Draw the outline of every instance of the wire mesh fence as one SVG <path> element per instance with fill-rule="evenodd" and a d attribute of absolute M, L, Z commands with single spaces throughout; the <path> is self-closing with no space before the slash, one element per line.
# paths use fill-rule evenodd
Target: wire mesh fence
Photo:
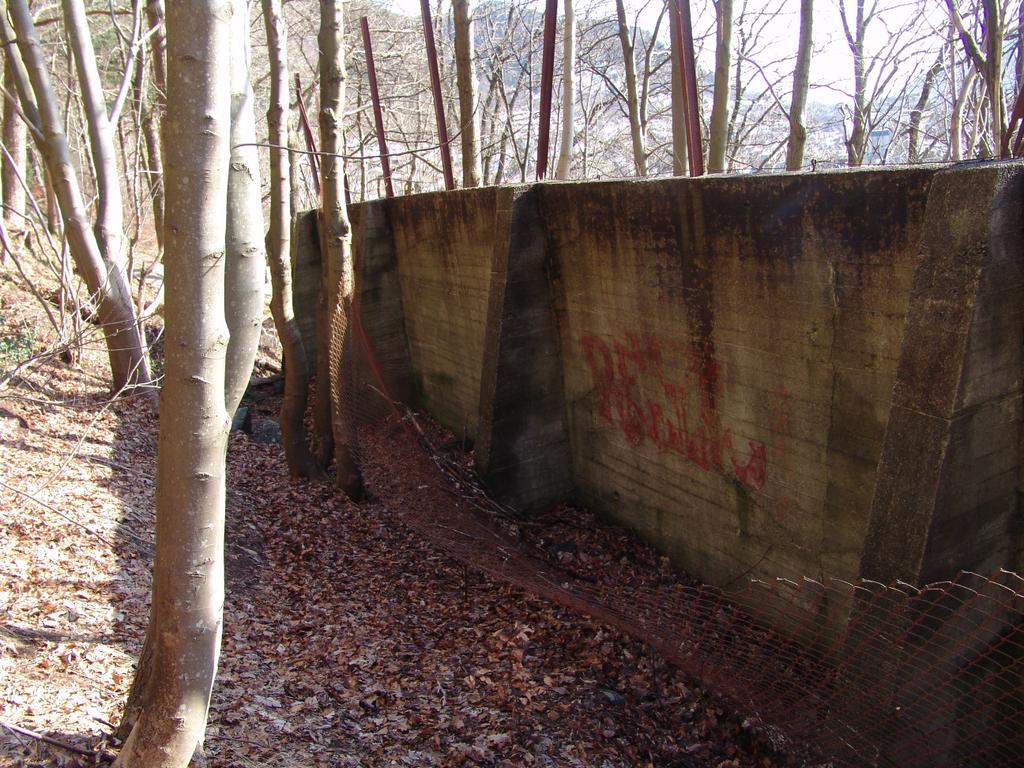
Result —
<path fill-rule="evenodd" d="M 376 356 L 356 308 L 353 336 L 361 366 L 356 387 L 376 394 L 357 409 L 360 421 L 379 421 L 392 405 L 391 421 L 404 423 L 409 432 L 387 432 L 398 446 L 395 462 L 416 460 L 411 451 L 420 451 L 437 467 L 436 484 L 458 501 L 441 519 L 396 508 L 406 524 L 447 554 L 489 575 L 601 621 L 647 643 L 791 749 L 807 747 L 809 761 L 840 766 L 885 766 L 919 768 L 1018 766 L 1024 764 L 1024 731 L 1019 722 L 1024 710 L 1024 578 L 1003 569 L 988 575 L 960 571 L 952 580 L 920 586 L 831 579 L 745 579 L 727 589 L 678 581 L 626 591 L 601 579 L 582 579 L 558 569 L 498 522 L 513 513 L 487 497 L 468 468 L 438 449 L 392 391 L 389 356 Z"/>

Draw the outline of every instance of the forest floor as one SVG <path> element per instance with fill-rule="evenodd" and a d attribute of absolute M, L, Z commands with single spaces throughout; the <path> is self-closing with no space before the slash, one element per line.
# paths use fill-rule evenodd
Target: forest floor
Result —
<path fill-rule="evenodd" d="M 569 507 L 524 537 L 496 531 L 494 520 L 475 520 L 477 503 L 456 503 L 469 491 L 409 439 L 407 417 L 364 430 L 363 460 L 370 500 L 352 505 L 324 481 L 290 481 L 279 445 L 262 441 L 280 403 L 266 392 L 251 404 L 254 434 L 232 433 L 228 457 L 227 588 L 222 652 L 205 745 L 211 766 L 778 766 L 799 764 L 641 642 L 500 578 L 501 568 L 517 569 L 534 560 L 626 588 L 647 577 L 664 583 L 680 577 L 632 535 Z M 0 766 L 100 765 L 117 752 L 110 735 L 124 702 L 145 630 L 150 584 L 158 417 L 143 397 L 109 398 L 103 345 L 94 333 L 76 367 L 46 355 L 4 380 L 18 362 L 50 342 L 42 310 L 9 268 L 0 269 L 0 760 Z M 436 427 L 419 420 L 436 445 L 445 440 Z M 273 333 L 269 325 L 264 353 L 272 355 Z M 463 544 L 437 547 L 442 535 Z"/>

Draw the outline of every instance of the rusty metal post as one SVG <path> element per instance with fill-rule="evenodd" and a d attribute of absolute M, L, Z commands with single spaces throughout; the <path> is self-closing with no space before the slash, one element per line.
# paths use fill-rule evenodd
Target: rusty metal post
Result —
<path fill-rule="evenodd" d="M 446 190 L 451 191 L 455 186 L 447 127 L 438 66 L 438 60 L 429 5 L 429 0 L 421 0 L 421 13 L 426 49 L 428 66 L 431 82 L 441 155 Z"/>
<path fill-rule="evenodd" d="M 547 174 L 548 164 L 553 83 L 554 53 L 557 12 L 557 0 L 547 0 L 544 18 L 544 29 L 540 91 L 540 114 L 539 118 L 536 178 L 542 181 Z"/>
<path fill-rule="evenodd" d="M 1020 156 L 1024 137 L 1024 87 L 1018 94 L 1014 104 L 1003 140 L 1000 157 L 1003 159 Z"/>
<path fill-rule="evenodd" d="M 367 17 L 362 17 L 360 21 L 368 74 L 370 91 L 374 115 L 375 127 L 382 170 L 384 177 L 386 196 L 391 199 L 394 195 L 391 170 L 386 138 L 384 131 L 383 119 L 368 22 Z"/>
<path fill-rule="evenodd" d="M 319 158 L 314 138 L 303 99 L 300 76 L 295 73 L 295 86 L 301 126 L 309 154 L 307 155 L 312 175 L 314 188 L 319 199 L 321 196 Z"/>
<path fill-rule="evenodd" d="M 696 78 L 695 55 L 692 32 L 691 13 L 689 0 L 673 0 L 677 3 L 678 35 L 681 46 L 681 60 L 675 65 L 681 67 L 686 105 L 686 125 L 687 151 L 691 177 L 704 175 L 704 169 L 699 118 L 699 95 Z"/>

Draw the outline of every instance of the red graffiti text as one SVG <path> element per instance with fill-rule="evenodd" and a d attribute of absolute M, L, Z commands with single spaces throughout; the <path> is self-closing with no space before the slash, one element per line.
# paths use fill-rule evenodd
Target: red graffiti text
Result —
<path fill-rule="evenodd" d="M 660 449 L 673 451 L 705 470 L 731 473 L 740 483 L 752 489 L 761 489 L 766 482 L 767 460 L 765 445 L 748 440 L 745 457 L 735 447 L 731 429 L 722 426 L 718 406 L 722 388 L 721 365 L 709 356 L 652 338 L 627 335 L 624 341 L 614 340 L 609 344 L 594 335 L 582 335 L 579 341 L 596 388 L 599 416 L 618 428 L 631 445 L 638 446 L 647 441 Z"/>

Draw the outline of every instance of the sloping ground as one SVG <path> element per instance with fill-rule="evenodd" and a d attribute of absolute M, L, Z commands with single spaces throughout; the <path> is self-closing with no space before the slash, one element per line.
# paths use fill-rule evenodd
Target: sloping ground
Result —
<path fill-rule="evenodd" d="M 663 587 L 676 577 L 623 532 L 566 509 L 555 539 L 471 513 L 475 497 L 417 450 L 405 427 L 392 423 L 366 433 L 364 459 L 372 501 L 357 507 L 337 498 L 328 484 L 289 482 L 278 446 L 233 434 L 229 457 L 229 579 L 222 660 L 213 700 L 207 746 L 213 766 L 318 766 L 371 765 L 762 766 L 795 764 L 643 645 L 616 631 L 485 575 L 530 560 L 541 579 L 600 571 L 610 580 L 652 570 Z M 0 726 L 0 765 L 91 765 L 109 755 L 105 735 L 117 718 L 143 636 L 148 598 L 157 420 L 142 401 L 106 401 L 103 352 L 91 344 L 78 371 L 51 359 L 27 368 L 0 393 L 0 510 L 0 720 L 99 756 L 85 756 Z M 454 541 L 468 542 L 482 569 L 468 567 L 422 534 L 428 524 Z M 24 309 L 7 283 L 1 295 L 6 335 Z M 257 425 L 277 410 L 274 398 L 255 404 Z"/>

